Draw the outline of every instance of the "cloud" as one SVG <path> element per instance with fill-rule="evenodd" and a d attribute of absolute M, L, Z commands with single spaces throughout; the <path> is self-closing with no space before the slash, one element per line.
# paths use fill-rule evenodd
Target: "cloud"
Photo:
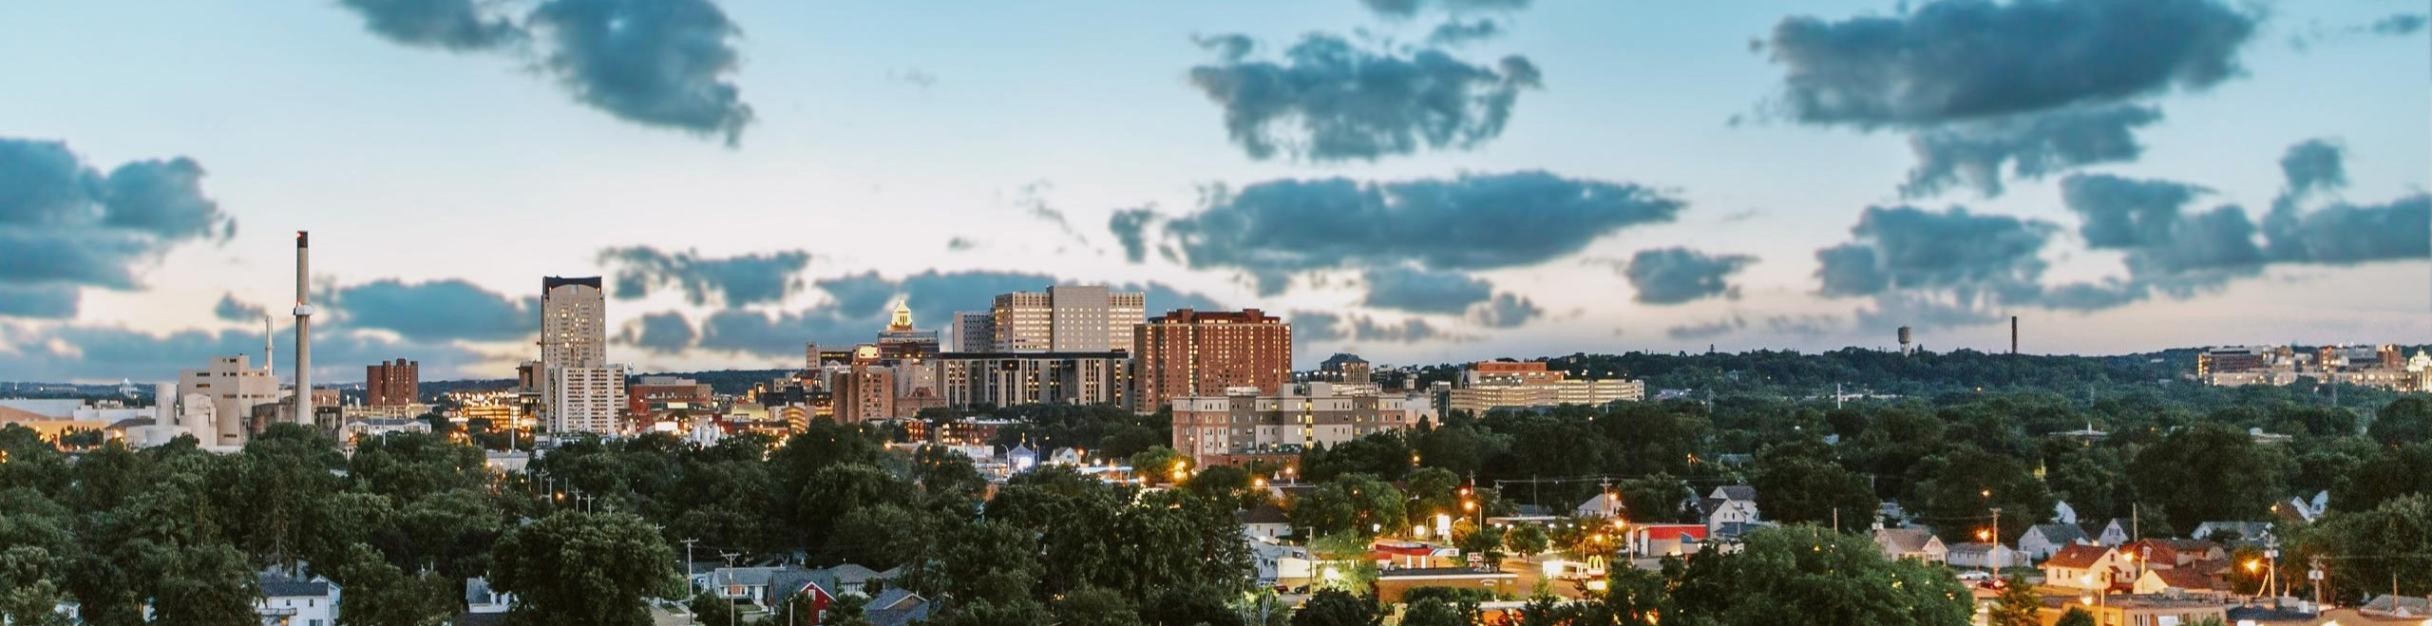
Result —
<path fill-rule="evenodd" d="M 1397 324 L 1380 322 L 1365 316 L 1352 318 L 1350 334 L 1353 340 L 1365 342 L 1416 343 L 1437 339 L 1462 340 L 1467 338 L 1450 335 L 1424 320 L 1416 318 L 1408 318 Z"/>
<path fill-rule="evenodd" d="M 1456 12 L 1487 10 L 1505 11 L 1523 9 L 1530 5 L 1530 0 L 1360 0 L 1370 10 L 1384 16 L 1398 18 L 1410 17 L 1429 9 Z"/>
<path fill-rule="evenodd" d="M 739 56 L 734 44 L 740 32 L 721 9 L 706 0 L 550 0 L 532 11 L 527 27 L 545 37 L 546 49 L 541 62 L 579 101 L 631 121 L 707 135 L 722 135 L 731 146 L 753 118 L 753 109 L 741 100 L 739 88 L 727 78 L 738 68 Z"/>
<path fill-rule="evenodd" d="M 916 326 L 937 330 L 948 324 L 954 311 L 987 311 L 996 295 L 1007 292 L 1040 290 L 1055 284 L 1075 284 L 1046 274 L 997 271 L 927 271 L 891 280 L 872 271 L 814 280 L 813 285 L 830 296 L 830 304 L 797 311 L 766 312 L 737 309 L 720 310 L 701 322 L 699 347 L 777 357 L 799 355 L 803 342 L 812 341 L 833 345 L 849 345 L 869 342 L 887 324 L 888 306 L 900 298 L 911 308 Z M 1144 292 L 1149 317 L 1174 308 L 1217 309 L 1221 306 L 1207 296 L 1155 282 L 1108 285 L 1118 291 Z"/>
<path fill-rule="evenodd" d="M 1920 330 L 1928 329 L 1984 325 L 2003 320 L 2003 316 L 1991 310 L 1987 303 L 1974 299 L 1954 298 L 1948 294 L 1918 293 L 1887 293 L 1873 299 L 1872 306 L 1860 308 L 1856 313 L 1856 327 L 1861 333 L 1876 334 L 1902 326 L 1910 326 Z"/>
<path fill-rule="evenodd" d="M 695 251 L 664 252 L 648 246 L 603 249 L 598 256 L 601 263 L 618 267 L 615 283 L 618 298 L 628 300 L 643 298 L 651 289 L 666 287 L 681 289 L 690 303 L 704 306 L 713 295 L 722 297 L 727 307 L 778 302 L 803 286 L 798 274 L 808 265 L 810 254 L 797 250 L 750 254 L 721 258 L 703 257 Z"/>
<path fill-rule="evenodd" d="M 1701 340 L 1717 338 L 1739 331 L 1747 326 L 1746 320 L 1738 315 L 1731 318 L 1712 322 L 1668 327 L 1665 332 L 1667 337 L 1676 340 Z"/>
<path fill-rule="evenodd" d="M 2293 206 L 2278 207 L 2265 219 L 2264 230 L 2272 255 L 2278 260 L 2342 265 L 2387 260 L 2432 258 L 2432 196 L 2416 194 L 2382 204 L 2357 205 L 2338 203 L 2311 212 L 2301 213 Z"/>
<path fill-rule="evenodd" d="M 1477 270 L 1532 265 L 1577 252 L 1598 238 L 1632 225 L 1672 221 L 1684 203 L 1653 190 L 1632 184 L 1562 178 L 1539 170 L 1504 174 L 1465 174 L 1453 179 L 1427 179 L 1393 182 L 1357 182 L 1344 178 L 1265 181 L 1234 191 L 1216 189 L 1197 213 L 1172 219 L 1161 230 L 1192 269 L 1236 268 L 1257 277 L 1261 295 L 1280 293 L 1290 272 L 1324 268 L 1374 268 L 1411 264 L 1439 271 Z"/>
<path fill-rule="evenodd" d="M 2241 208 L 2226 205 L 2200 214 L 2185 214 L 2182 209 L 2208 189 L 2171 181 L 2130 179 L 2108 175 L 2073 175 L 2061 181 L 2063 204 L 2083 218 L 2080 231 L 2089 248 L 2126 250 L 2131 277 L 2146 279 L 2206 270 L 2252 271 L 2266 260 L 2255 240 L 2257 228 Z M 2073 302 L 2099 301 L 2142 293 L 2136 288 L 2113 288 L 2102 298 L 2069 297 Z M 2081 290 L 2076 295 L 2087 296 L 2105 292 Z"/>
<path fill-rule="evenodd" d="M 174 381 L 180 370 L 206 367 L 214 357 L 241 354 L 251 355 L 258 366 L 264 341 L 258 330 L 183 330 L 160 335 L 120 327 L 68 324 L 30 331 L 0 327 L 0 380 L 41 381 Z M 324 325 L 316 321 L 313 339 L 315 374 L 325 380 L 347 380 L 360 375 L 364 364 L 398 358 L 418 360 L 427 380 L 445 376 L 504 376 L 510 372 L 482 372 L 468 369 L 484 360 L 478 353 L 446 343 L 401 342 L 351 331 L 341 320 Z M 293 334 L 290 326 L 274 330 L 281 352 L 277 360 L 282 372 L 290 368 L 287 340 Z"/>
<path fill-rule="evenodd" d="M 889 79 L 901 82 L 925 90 L 935 85 L 938 81 L 937 76 L 929 71 L 918 68 L 911 68 L 903 70 L 890 70 L 887 75 Z"/>
<path fill-rule="evenodd" d="M 1366 306 L 1418 313 L 1460 313 L 1475 304 L 1487 301 L 1493 296 L 1491 283 L 1455 272 L 1433 272 L 1405 267 L 1395 266 L 1368 270 L 1365 275 L 1368 289 L 1362 304 Z"/>
<path fill-rule="evenodd" d="M 1494 328 L 1512 328 L 1521 326 L 1532 320 L 1543 316 L 1544 310 L 1530 299 L 1509 293 L 1503 293 L 1496 296 L 1491 300 L 1476 307 L 1471 311 L 1470 317 L 1479 324 Z"/>
<path fill-rule="evenodd" d="M 1342 325 L 1342 316 L 1332 313 L 1305 311 L 1292 311 L 1288 317 L 1288 322 L 1292 327 L 1295 340 L 1337 340 L 1347 338 L 1349 333 Z"/>
<path fill-rule="evenodd" d="M 2237 53 L 2257 28 L 2257 18 L 2214 0 L 2063 0 L 1999 3 L 1970 0 L 1939 0 L 1899 15 L 1858 17 L 1834 22 L 1802 15 L 1778 22 L 1763 48 L 1785 69 L 1783 105 L 1790 117 L 1800 123 L 1852 125 L 1858 127 L 1915 126 L 2118 101 L 2177 89 L 2199 92 L 2243 72 Z"/>
<path fill-rule="evenodd" d="M 946 246 L 949 251 L 966 251 L 978 248 L 980 244 L 973 240 L 966 237 L 956 236 L 949 239 Z"/>
<path fill-rule="evenodd" d="M 267 314 L 266 310 L 262 307 L 237 300 L 233 294 L 224 294 L 214 308 L 214 315 L 220 320 L 235 322 L 252 322 L 262 320 Z"/>
<path fill-rule="evenodd" d="M 1063 233 L 1078 243 L 1086 243 L 1086 239 L 1074 228 L 1064 212 L 1048 203 L 1044 194 L 1052 189 L 1053 185 L 1048 181 L 1040 180 L 1024 184 L 1018 189 L 1013 203 L 1023 209 L 1028 216 L 1056 226 Z"/>
<path fill-rule="evenodd" d="M 1223 108 L 1228 135 L 1252 158 L 1263 160 L 1280 153 L 1315 162 L 1367 160 L 1414 153 L 1423 148 L 1466 150 L 1499 136 L 1521 91 L 1541 86 L 1541 72 L 1523 56 L 1507 56 L 1493 67 L 1471 64 L 1436 49 L 1421 49 L 1405 54 L 1360 49 L 1339 36 L 1312 33 L 1287 50 L 1280 61 L 1247 61 L 1246 50 L 1224 43 L 1219 64 L 1193 67 L 1190 82 Z"/>
<path fill-rule="evenodd" d="M 196 162 L 185 157 L 128 162 L 105 174 L 84 164 L 63 142 L 0 138 L 0 286 L 65 285 L 131 290 L 139 287 L 136 271 L 157 261 L 170 248 L 186 241 L 226 241 L 236 226 L 199 187 L 204 172 Z M 58 290 L 50 289 L 45 304 L 56 307 Z"/>
<path fill-rule="evenodd" d="M 510 298 L 456 278 L 410 284 L 396 279 L 383 279 L 336 289 L 329 307 L 353 327 L 392 331 L 410 341 L 425 342 L 466 341 L 509 341 L 527 338 L 540 328 L 540 297 Z"/>
<path fill-rule="evenodd" d="M 691 346 L 697 335 L 691 324 L 682 314 L 674 312 L 662 312 L 644 315 L 625 328 L 618 336 L 618 342 L 636 346 L 653 353 L 672 354 L 680 352 Z"/>
<path fill-rule="evenodd" d="M 2345 187 L 2347 180 L 2344 167 L 2344 148 L 2328 139 L 2310 139 L 2293 145 L 2285 152 L 2279 163 L 2287 183 L 2289 197 L 2303 197 L 2313 192 L 2335 190 Z"/>
<path fill-rule="evenodd" d="M 1504 32 L 1499 22 L 1492 19 L 1478 19 L 1473 21 L 1450 20 L 1434 28 L 1426 40 L 1430 46 L 1455 47 L 1500 36 Z"/>
<path fill-rule="evenodd" d="M 526 39 L 527 33 L 510 19 L 485 12 L 479 0 L 340 0 L 341 5 L 361 15 L 368 30 L 381 37 L 400 44 L 432 47 L 460 51 L 484 50 L 516 44 Z"/>
<path fill-rule="evenodd" d="M 1136 264 L 1143 262 L 1147 249 L 1147 230 L 1161 219 L 1148 207 L 1118 210 L 1109 218 L 1108 229 L 1116 238 L 1124 250 L 1126 260 Z"/>
<path fill-rule="evenodd" d="M 38 319 L 72 319 L 78 310 L 80 292 L 76 286 L 63 284 L 19 285 L 0 283 L 0 317 L 16 317 Z"/>
<path fill-rule="evenodd" d="M 1775 334 L 1814 338 L 1827 335 L 1839 330 L 1840 320 L 1836 315 L 1804 314 L 1802 315 L 1778 315 L 1765 318 L 1766 329 Z"/>
<path fill-rule="evenodd" d="M 1973 187 L 1989 197 L 2002 193 L 2003 165 L 2008 164 L 2012 177 L 2035 180 L 2059 171 L 2097 163 L 2134 161 L 2144 150 L 2134 136 L 2134 129 L 2162 120 L 2160 110 L 2149 106 L 2112 105 L 2066 109 L 2039 114 L 2003 117 L 1921 130 L 1911 135 L 1909 144 L 1918 161 L 1899 190 L 1906 197 L 1930 196 L 1955 186 Z"/>
<path fill-rule="evenodd" d="M 1638 250 L 1622 272 L 1636 292 L 1635 301 L 1650 304 L 1678 304 L 1737 291 L 1728 282 L 1728 277 L 1755 261 L 1755 257 L 1744 255 L 1714 255 L 1679 247 Z"/>
<path fill-rule="evenodd" d="M 1818 273 L 1826 296 L 1870 295 L 1901 289 L 1952 289 L 1971 292 L 1988 287 L 2011 288 L 2034 285 L 2046 265 L 2037 256 L 2055 229 L 2051 224 L 2004 216 L 1974 214 L 1959 206 L 1938 213 L 1907 206 L 1885 207 L 1869 207 L 1851 232 L 1856 242 L 1819 251 L 1817 257 L 1822 266 Z"/>
<path fill-rule="evenodd" d="M 2425 15 L 2408 13 L 2402 13 L 2388 16 L 2376 21 L 2369 27 L 2372 33 L 2394 36 L 2405 36 L 2420 32 L 2425 29 L 2428 20 L 2432 20 Z"/>

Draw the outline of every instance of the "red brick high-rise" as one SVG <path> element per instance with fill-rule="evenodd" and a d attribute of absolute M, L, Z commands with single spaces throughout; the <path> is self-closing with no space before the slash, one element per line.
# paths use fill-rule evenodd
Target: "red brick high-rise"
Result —
<path fill-rule="evenodd" d="M 371 406 L 398 406 L 419 402 L 418 375 L 418 363 L 400 358 L 393 361 L 368 366 L 366 380 L 367 394 L 366 403 Z"/>
<path fill-rule="evenodd" d="M 1137 326 L 1133 339 L 1135 411 L 1152 412 L 1178 398 L 1199 395 L 1219 395 L 1233 387 L 1257 387 L 1261 394 L 1277 394 L 1289 378 L 1291 363 L 1291 332 L 1288 324 L 1255 308 L 1234 312 L 1204 312 L 1180 308 Z"/>

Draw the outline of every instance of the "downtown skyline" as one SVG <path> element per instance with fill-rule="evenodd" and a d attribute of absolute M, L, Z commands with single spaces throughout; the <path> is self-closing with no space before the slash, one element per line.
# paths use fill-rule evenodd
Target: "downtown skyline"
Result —
<path fill-rule="evenodd" d="M 0 278 L 1 380 L 154 380 L 221 354 L 259 350 L 263 310 L 286 332 L 288 230 L 316 232 L 316 347 L 323 377 L 399 356 L 423 362 L 427 379 L 504 377 L 531 352 L 541 276 L 605 276 L 611 360 L 647 372 L 798 364 L 802 344 L 867 342 L 900 297 L 929 330 L 1003 292 L 1100 282 L 1147 292 L 1149 316 L 1180 306 L 1266 309 L 1294 323 L 1297 366 L 1346 350 L 1383 363 L 1429 363 L 1590 352 L 1890 346 L 1894 326 L 1913 325 L 1928 349 L 2006 348 L 2008 316 L 2024 317 L 2027 353 L 2111 353 L 2231 343 L 2398 341 L 2432 332 L 2425 189 L 2432 172 L 2421 3 L 2151 2 L 2142 13 L 2099 2 L 1748 3 L 1691 12 L 1574 1 L 1286 2 L 1151 6 L 975 5 L 956 11 L 690 0 L 623 17 L 670 45 L 586 47 L 589 21 L 620 2 L 549 0 L 461 15 L 383 13 L 379 2 L 331 2 L 227 12 L 188 6 L 0 7 L 24 35 L 0 44 L 20 96 L 0 101 L 0 182 L 37 193 L 1 194 Z M 1892 56 L 1905 37 L 1964 42 L 1983 57 Z M 2077 37 L 2064 46 L 2033 34 L 2056 23 Z"/>

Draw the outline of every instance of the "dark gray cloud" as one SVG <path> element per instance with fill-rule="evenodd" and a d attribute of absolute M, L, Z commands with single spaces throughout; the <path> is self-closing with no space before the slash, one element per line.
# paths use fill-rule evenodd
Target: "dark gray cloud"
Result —
<path fill-rule="evenodd" d="M 1577 252 L 1598 238 L 1629 226 L 1671 221 L 1684 203 L 1654 190 L 1630 184 L 1562 178 L 1539 170 L 1504 174 L 1465 174 L 1457 178 L 1376 183 L 1345 179 L 1279 180 L 1257 183 L 1235 191 L 1217 189 L 1197 213 L 1169 220 L 1162 231 L 1191 268 L 1238 268 L 1257 278 L 1261 294 L 1280 293 L 1291 272 L 1325 268 L 1374 268 L 1411 264 L 1439 271 L 1474 270 L 1532 265 Z"/>
<path fill-rule="evenodd" d="M 1487 281 L 1456 272 L 1434 272 L 1406 267 L 1396 266 L 1372 269 L 1365 273 L 1367 291 L 1362 305 L 1418 313 L 1450 314 L 1465 311 L 1472 305 L 1487 301 L 1493 296 L 1493 287 Z"/>
<path fill-rule="evenodd" d="M 1408 318 L 1399 323 L 1383 322 L 1364 316 L 1351 319 L 1350 335 L 1353 340 L 1363 342 L 1416 343 L 1439 339 L 1459 341 L 1467 338 L 1447 334 L 1427 321 L 1416 318 Z"/>
<path fill-rule="evenodd" d="M 232 294 L 224 294 L 214 308 L 214 314 L 218 319 L 235 322 L 254 322 L 263 319 L 267 313 L 264 307 L 240 301 Z"/>
<path fill-rule="evenodd" d="M 1531 0 L 1360 0 L 1370 10 L 1387 17 L 1403 18 L 1416 15 L 1423 10 L 1437 10 L 1454 12 L 1479 11 L 1483 10 L 1504 11 L 1523 9 L 1529 5 Z"/>
<path fill-rule="evenodd" d="M 1492 19 L 1478 19 L 1473 21 L 1450 20 L 1434 28 L 1426 40 L 1429 45 L 1448 47 L 1455 47 L 1494 38 L 1504 33 L 1500 23 Z"/>
<path fill-rule="evenodd" d="M 1407 54 L 1359 49 L 1342 37 L 1313 33 L 1285 51 L 1281 61 L 1249 61 L 1245 50 L 1230 43 L 1220 44 L 1220 63 L 1193 67 L 1190 82 L 1224 110 L 1227 133 L 1250 157 L 1263 160 L 1281 153 L 1311 161 L 1373 160 L 1386 156 L 1413 154 L 1423 148 L 1466 150 L 1500 135 L 1522 90 L 1540 87 L 1541 72 L 1523 56 L 1507 56 L 1494 66 L 1474 65 L 1436 49 L 1418 49 Z"/>
<path fill-rule="evenodd" d="M 2370 30 L 2377 34 L 2396 36 L 2411 35 L 2424 30 L 2428 20 L 2432 20 L 2423 14 L 2403 13 L 2391 15 L 2376 21 L 2370 26 Z"/>
<path fill-rule="evenodd" d="M 2046 265 L 2037 256 L 2055 229 L 2051 224 L 1997 215 L 1974 214 L 1959 206 L 1938 213 L 1907 206 L 1887 207 L 1869 207 L 1851 232 L 1856 242 L 1819 251 L 1817 257 L 1822 266 L 1818 273 L 1826 296 L 1872 295 L 1892 290 L 1919 289 L 1952 289 L 1972 292 L 1987 287 L 2033 286 Z"/>
<path fill-rule="evenodd" d="M 200 190 L 201 166 L 187 157 L 129 162 L 104 173 L 88 166 L 62 142 L 0 138 L 0 285 L 82 285 L 124 290 L 139 288 L 136 272 L 153 263 L 171 247 L 189 241 L 221 242 L 234 233 L 235 223 Z M 48 304 L 57 304 L 55 288 Z"/>
<path fill-rule="evenodd" d="M 1159 218 L 1149 207 L 1118 210 L 1109 219 L 1108 228 L 1123 248 L 1127 262 L 1138 263 L 1144 261 L 1147 249 L 1147 231 Z"/>
<path fill-rule="evenodd" d="M 1288 317 L 1288 323 L 1292 326 L 1294 339 L 1299 340 L 1311 340 L 1328 341 L 1344 339 L 1349 336 L 1342 324 L 1342 316 L 1333 313 L 1306 311 L 1292 311 Z"/>
<path fill-rule="evenodd" d="M 820 279 L 812 283 L 832 298 L 830 305 L 773 313 L 735 309 L 719 311 L 701 322 L 699 347 L 772 356 L 799 355 L 804 341 L 836 345 L 867 343 L 887 324 L 888 306 L 900 298 L 911 308 L 916 326 L 937 330 L 950 323 L 953 312 L 987 310 L 996 294 L 1017 291 L 1037 291 L 1054 284 L 1072 284 L 1047 274 L 995 271 L 926 271 L 893 280 L 871 272 Z M 1183 290 L 1161 283 L 1110 284 L 1113 289 L 1144 292 L 1149 316 L 1175 308 L 1217 309 L 1221 306 L 1203 294 Z"/>
<path fill-rule="evenodd" d="M 1831 21 L 1802 15 L 1778 22 L 1764 47 L 1785 70 L 1783 104 L 1794 121 L 1816 124 L 1842 124 L 1862 127 L 1915 126 L 2116 101 L 2178 89 L 2203 90 L 2241 73 L 2238 53 L 2257 28 L 2257 18 L 2215 0 L 2058 0 L 2000 3 L 1977 0 L 1938 0 L 1900 14 Z"/>
<path fill-rule="evenodd" d="M 2300 198 L 2315 192 L 2334 190 L 2345 187 L 2347 180 L 2344 167 L 2344 148 L 2327 139 L 2310 139 L 2291 146 L 2284 154 L 2279 163 L 2288 186 L 2287 195 L 2293 198 Z"/>
<path fill-rule="evenodd" d="M 541 63 L 567 87 L 579 101 L 631 121 L 707 135 L 720 135 L 733 145 L 753 118 L 752 108 L 741 100 L 739 88 L 729 79 L 740 63 L 735 43 L 741 32 L 722 10 L 707 0 L 550 0 L 532 11 L 527 26 L 547 40 Z"/>
<path fill-rule="evenodd" d="M 263 337 L 257 328 L 212 331 L 189 329 L 161 335 L 115 326 L 66 324 L 37 330 L 0 328 L 0 380 L 39 381 L 174 381 L 180 370 L 206 367 L 214 357 L 244 354 L 261 363 Z M 326 381 L 359 381 L 364 364 L 399 358 L 418 360 L 426 380 L 452 376 L 504 377 L 512 371 L 476 370 L 484 357 L 468 349 L 444 343 L 402 342 L 357 332 L 339 320 L 316 320 L 314 336 L 315 375 Z M 282 326 L 272 331 L 282 352 L 277 360 L 283 373 L 293 365 L 286 359 L 292 327 Z"/>
<path fill-rule="evenodd" d="M 410 284 L 393 278 L 337 288 L 330 298 L 330 309 L 342 316 L 345 323 L 356 328 L 388 330 L 414 342 L 479 341 L 510 341 L 526 338 L 539 329 L 539 297 L 510 298 L 456 278 Z"/>
<path fill-rule="evenodd" d="M 950 251 L 966 251 L 978 248 L 980 244 L 973 240 L 966 237 L 957 236 L 949 239 L 947 243 L 947 249 Z"/>
<path fill-rule="evenodd" d="M 2277 208 L 2266 218 L 2263 230 L 2274 260 L 2342 265 L 2377 261 L 2432 258 L 2432 196 L 2415 194 L 2382 204 L 2355 205 L 2342 202 L 2308 212 L 2300 212 L 2293 205 Z"/>
<path fill-rule="evenodd" d="M 2134 129 L 2162 120 L 2162 113 L 2154 107 L 2129 105 L 2068 108 L 2050 112 L 1952 124 L 1912 133 L 1909 144 L 1918 161 L 1899 190 L 1905 197 L 1931 196 L 1958 185 L 1973 188 L 1990 197 L 2003 192 L 2003 170 L 2006 163 L 2011 177 L 2034 180 L 2056 172 L 2097 163 L 2134 161 L 2144 150 L 2134 137 Z"/>
<path fill-rule="evenodd" d="M 72 318 L 77 314 L 80 294 L 77 286 L 64 284 L 16 285 L 0 283 L 0 317 L 16 317 L 36 319 L 65 319 Z"/>
<path fill-rule="evenodd" d="M 1731 318 L 1704 323 L 1673 326 L 1666 329 L 1666 336 L 1675 340 L 1703 340 L 1716 338 L 1734 333 L 1747 327 L 1747 322 L 1743 317 L 1735 316 Z"/>
<path fill-rule="evenodd" d="M 645 296 L 650 290 L 663 287 L 681 289 L 691 304 L 706 305 L 712 296 L 722 297 L 726 307 L 778 302 L 802 287 L 803 283 L 798 275 L 808 264 L 811 255 L 799 250 L 749 254 L 722 258 L 704 257 L 695 251 L 665 252 L 646 246 L 604 249 L 598 256 L 601 263 L 617 268 L 615 283 L 619 299 L 637 299 Z"/>
<path fill-rule="evenodd" d="M 1642 303 L 1657 304 L 1676 304 L 1724 294 L 1735 291 L 1728 281 L 1730 276 L 1755 261 L 1754 257 L 1745 255 L 1709 254 L 1681 247 L 1642 250 L 1635 253 L 1622 272 L 1636 292 L 1635 300 Z"/>
<path fill-rule="evenodd" d="M 1532 320 L 1542 317 L 1545 311 L 1530 299 L 1510 293 L 1503 293 L 1496 296 L 1491 300 L 1476 307 L 1471 313 L 1470 317 L 1479 324 L 1493 328 L 1513 328 L 1521 326 Z"/>
<path fill-rule="evenodd" d="M 2151 285 L 2148 281 L 2112 279 L 2100 282 L 2076 282 L 2046 288 L 2041 295 L 2042 303 L 2054 309 L 2087 311 L 2109 309 L 2143 300 L 2152 293 Z"/>
<path fill-rule="evenodd" d="M 2262 248 L 2256 242 L 2257 228 L 2241 207 L 2223 206 L 2201 213 L 2188 213 L 2183 210 L 2208 189 L 2171 181 L 2131 179 L 2108 175 L 2072 175 L 2061 182 L 2064 205 L 2082 217 L 2080 231 L 2089 248 L 2126 250 L 2129 270 L 2133 279 L 2147 280 L 2199 271 L 2224 270 L 2246 273 L 2258 268 L 2265 260 Z M 2124 297 L 2141 294 L 2141 285 L 2126 289 L 2079 293 Z M 2086 298 L 2069 298 L 2082 303 Z"/>
<path fill-rule="evenodd" d="M 626 327 L 618 336 L 619 341 L 654 353 L 671 354 L 683 351 L 691 346 L 697 334 L 690 322 L 680 313 L 671 312 L 645 314 Z"/>
<path fill-rule="evenodd" d="M 400 44 L 434 47 L 458 51 L 481 50 L 510 45 L 523 41 L 528 34 L 510 19 L 484 10 L 484 2 L 477 0 L 340 0 L 341 5 L 362 15 L 367 29 L 379 36 Z"/>
<path fill-rule="evenodd" d="M 1918 330 L 1985 325 L 2006 319 L 2001 314 L 1994 311 L 1989 303 L 1974 299 L 1956 299 L 1947 294 L 1909 293 L 1889 293 L 1873 298 L 1872 305 L 1856 311 L 1856 330 L 1862 334 L 1887 336 L 1899 326 L 1911 326 Z"/>

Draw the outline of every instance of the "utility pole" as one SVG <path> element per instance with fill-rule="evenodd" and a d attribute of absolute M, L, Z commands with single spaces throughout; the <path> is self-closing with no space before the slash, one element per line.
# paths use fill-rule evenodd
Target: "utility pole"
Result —
<path fill-rule="evenodd" d="M 722 551 L 721 555 L 728 565 L 728 582 L 731 587 L 733 579 L 733 571 L 735 560 L 741 554 L 738 552 Z M 729 626 L 734 626 L 735 612 L 732 607 L 731 599 L 727 599 L 728 605 Z M 721 590 L 721 598 L 723 599 L 723 590 Z"/>
<path fill-rule="evenodd" d="M 685 546 L 686 550 L 685 555 L 685 569 L 687 577 L 686 580 L 688 589 L 692 587 L 695 574 L 694 567 L 693 551 L 695 545 L 699 540 L 696 538 L 688 538 L 681 541 Z"/>

